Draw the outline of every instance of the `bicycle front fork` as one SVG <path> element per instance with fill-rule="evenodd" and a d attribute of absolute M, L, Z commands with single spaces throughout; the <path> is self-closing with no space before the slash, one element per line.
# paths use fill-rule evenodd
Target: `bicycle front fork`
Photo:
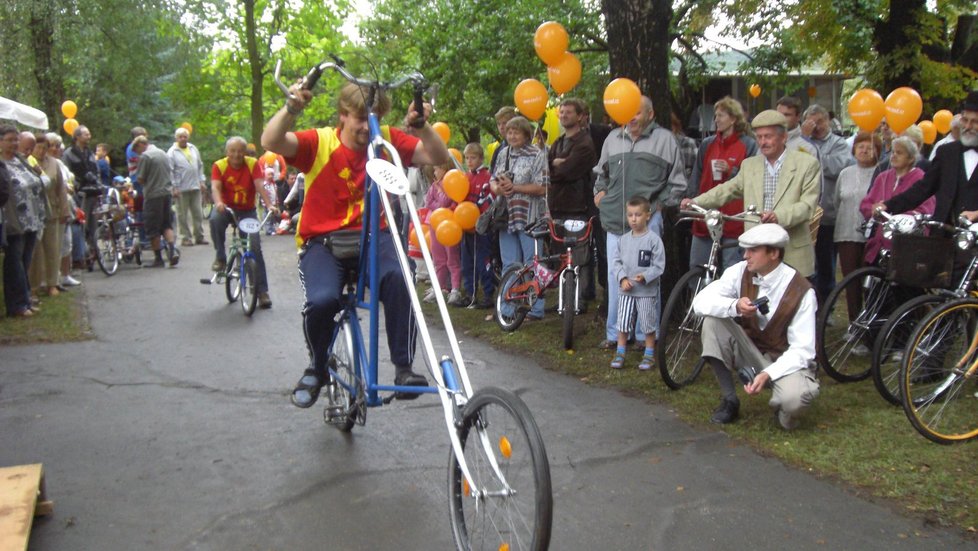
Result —
<path fill-rule="evenodd" d="M 570 298 L 573 302 L 570 306 L 574 308 L 575 315 L 581 314 L 580 301 L 580 288 L 581 282 L 579 273 L 580 269 L 579 265 L 574 267 L 565 269 L 560 273 L 558 289 L 558 314 L 563 314 L 564 309 L 568 307 L 568 297 L 565 296 L 564 290 L 565 286 L 564 284 L 568 272 L 572 272 L 575 276 L 575 281 L 574 296 Z"/>

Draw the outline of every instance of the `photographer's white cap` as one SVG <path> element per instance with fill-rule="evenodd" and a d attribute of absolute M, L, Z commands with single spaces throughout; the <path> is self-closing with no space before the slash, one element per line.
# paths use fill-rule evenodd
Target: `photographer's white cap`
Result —
<path fill-rule="evenodd" d="M 784 248 L 788 245 L 789 237 L 787 231 L 779 225 L 770 223 L 755 226 L 741 234 L 738 240 L 741 248 L 750 248 L 762 246 L 769 246 L 777 248 Z"/>

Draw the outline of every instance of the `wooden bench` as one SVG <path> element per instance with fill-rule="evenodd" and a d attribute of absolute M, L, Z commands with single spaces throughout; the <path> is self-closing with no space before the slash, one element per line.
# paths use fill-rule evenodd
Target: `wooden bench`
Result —
<path fill-rule="evenodd" d="M 33 517 L 48 515 L 53 512 L 53 502 L 45 500 L 46 498 L 42 464 L 31 464 L 4 468 L 0 468 L 0 551 L 27 550 Z"/>

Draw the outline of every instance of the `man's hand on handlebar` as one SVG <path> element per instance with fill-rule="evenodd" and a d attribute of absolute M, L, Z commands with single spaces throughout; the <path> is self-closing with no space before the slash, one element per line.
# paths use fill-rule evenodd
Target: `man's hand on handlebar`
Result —
<path fill-rule="evenodd" d="M 416 128 L 415 124 L 419 118 L 419 114 L 415 108 L 414 102 L 412 101 L 407 111 L 404 121 L 404 127 L 410 131 Z M 424 114 L 423 121 L 426 121 L 431 117 L 432 107 L 429 103 L 425 102 L 423 104 Z"/>
<path fill-rule="evenodd" d="M 291 113 L 297 113 L 302 111 L 311 102 L 313 95 L 312 91 L 304 88 L 301 86 L 301 82 L 297 82 L 290 87 L 289 90 L 291 97 L 286 100 L 286 108 Z"/>
<path fill-rule="evenodd" d="M 760 214 L 760 223 L 771 223 L 778 224 L 778 218 L 776 214 L 772 211 L 765 211 Z"/>
<path fill-rule="evenodd" d="M 214 207 L 218 212 L 223 214 L 227 209 L 226 205 L 222 202 L 218 202 L 214 204 Z"/>
<path fill-rule="evenodd" d="M 974 223 L 974 222 L 978 221 L 978 210 L 973 210 L 971 211 L 961 211 L 960 217 L 966 218 L 970 223 Z"/>
<path fill-rule="evenodd" d="M 680 203 L 680 209 L 683 210 L 689 210 L 691 205 L 695 204 L 692 198 L 683 198 Z"/>

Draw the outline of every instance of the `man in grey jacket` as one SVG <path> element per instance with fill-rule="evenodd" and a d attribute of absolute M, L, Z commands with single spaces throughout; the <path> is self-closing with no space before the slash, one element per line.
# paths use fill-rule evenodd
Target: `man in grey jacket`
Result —
<path fill-rule="evenodd" d="M 620 236 L 628 230 L 625 213 L 627 200 L 635 195 L 650 199 L 653 214 L 648 228 L 661 237 L 662 225 L 661 205 L 676 206 L 686 191 L 687 184 L 680 149 L 671 131 L 654 123 L 654 108 L 650 98 L 643 95 L 639 111 L 626 127 L 613 131 L 604 142 L 598 164 L 594 169 L 597 177 L 594 187 L 594 201 L 599 210 L 601 225 L 606 232 L 607 254 L 609 272 L 615 263 Z M 604 349 L 615 349 L 617 337 L 617 316 L 619 295 L 618 286 L 611 284 L 615 276 L 609 273 L 608 298 L 608 312 L 606 324 L 606 339 L 598 346 Z M 635 333 L 636 341 L 641 342 L 645 336 Z"/>
<path fill-rule="evenodd" d="M 189 142 L 189 131 L 182 127 L 175 130 L 175 142 L 167 152 L 172 169 L 173 194 L 177 205 L 177 217 L 182 238 L 181 245 L 185 246 L 210 244 L 204 238 L 202 228 L 202 191 L 206 190 L 206 184 L 201 157 L 196 147 Z"/>
<path fill-rule="evenodd" d="M 818 300 L 820 304 L 833 289 L 835 281 L 835 250 L 833 237 L 836 215 L 834 202 L 836 182 L 842 169 L 856 162 L 844 137 L 831 133 L 829 114 L 825 108 L 817 104 L 811 104 L 804 114 L 804 122 L 801 126 L 802 136 L 816 147 L 822 175 L 821 197 L 819 203 L 823 210 L 815 247 L 815 287 Z"/>

